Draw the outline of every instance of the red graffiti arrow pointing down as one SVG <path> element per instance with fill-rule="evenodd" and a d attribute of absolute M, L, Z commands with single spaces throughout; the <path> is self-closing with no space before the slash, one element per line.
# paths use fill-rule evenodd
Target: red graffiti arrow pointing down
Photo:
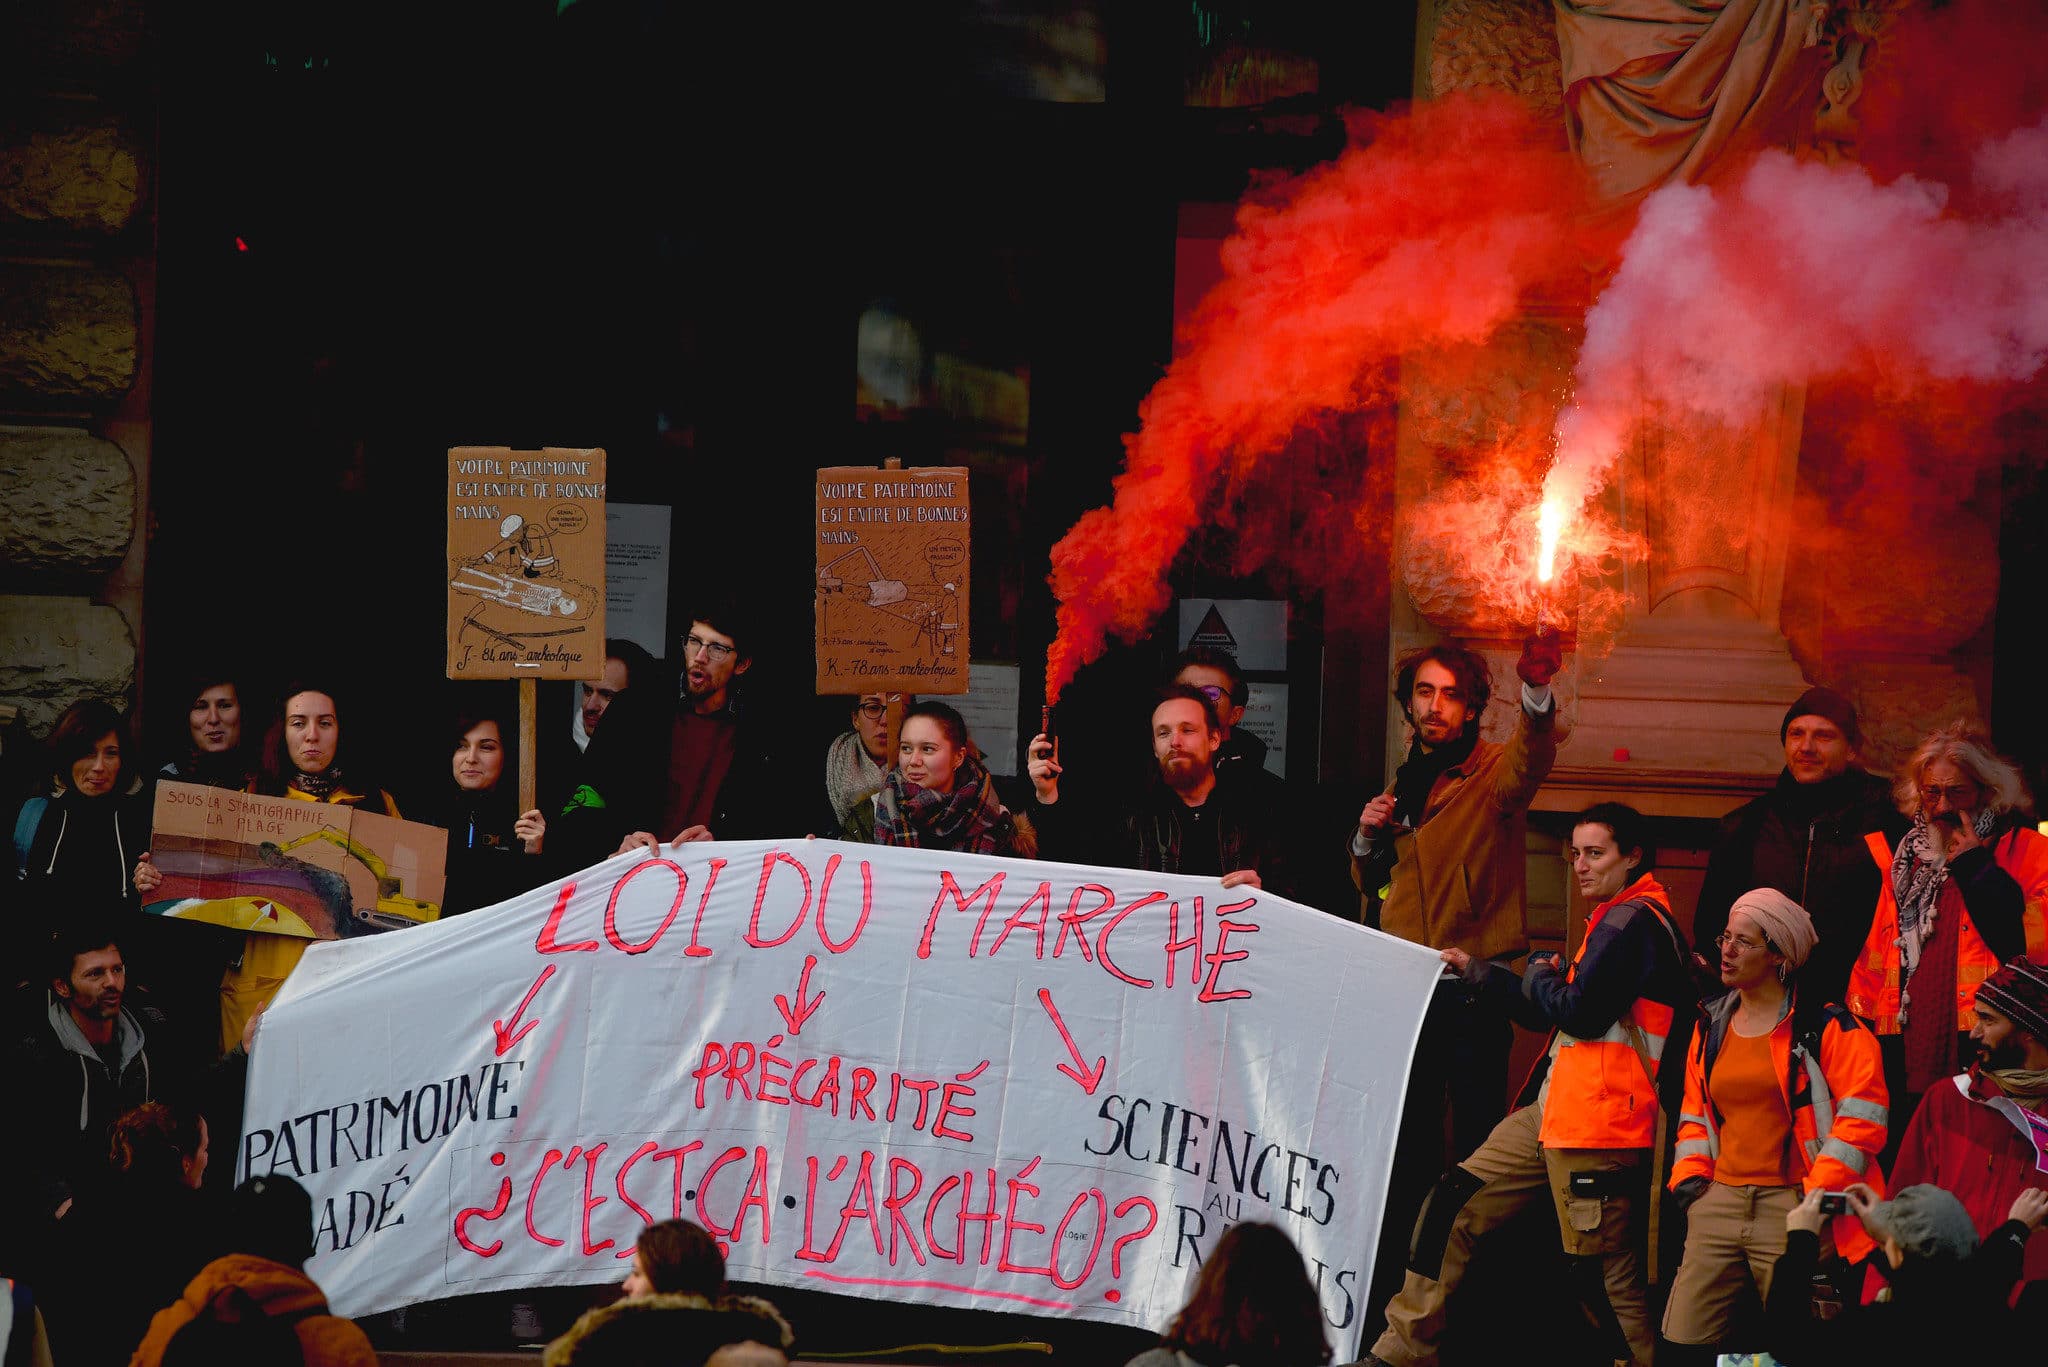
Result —
<path fill-rule="evenodd" d="M 1106 1070 L 1106 1057 L 1099 1057 L 1093 1069 L 1089 1069 L 1073 1038 L 1053 1003 L 1048 990 L 1040 988 L 1037 995 L 1064 1042 L 1076 1066 L 1070 1067 L 1064 1063 L 1056 1064 L 1057 1069 L 1078 1083 L 1089 1096 L 1094 1094 Z"/>
<path fill-rule="evenodd" d="M 816 955 L 807 955 L 800 977 L 794 1009 L 786 995 L 778 993 L 774 1000 L 788 1027 L 791 1034 L 799 1034 L 802 1027 L 821 1005 L 827 993 L 822 990 L 807 1002 L 805 998 L 811 974 L 817 963 Z"/>
<path fill-rule="evenodd" d="M 514 1047 L 539 1024 L 538 1020 L 529 1021 L 515 1030 L 511 1029 L 531 1003 L 543 984 L 557 971 L 557 965 L 549 964 L 543 970 L 512 1013 L 510 1021 L 493 1020 L 492 1027 L 496 1040 L 495 1056 L 502 1056 Z"/>

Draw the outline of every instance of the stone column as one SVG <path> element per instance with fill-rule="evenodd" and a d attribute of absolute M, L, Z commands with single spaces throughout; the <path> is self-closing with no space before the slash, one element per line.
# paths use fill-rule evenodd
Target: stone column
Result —
<path fill-rule="evenodd" d="M 154 274 L 149 145 L 148 15 L 140 0 L 58 0 L 0 10 L 0 74 L 8 81 L 8 114 L 0 119 L 0 484 L 8 493 L 0 505 L 0 714 L 14 713 L 17 726 L 0 734 L 10 764 L 24 732 L 40 737 L 69 702 L 92 695 L 127 708 L 136 688 L 150 442 L 149 333 Z"/>

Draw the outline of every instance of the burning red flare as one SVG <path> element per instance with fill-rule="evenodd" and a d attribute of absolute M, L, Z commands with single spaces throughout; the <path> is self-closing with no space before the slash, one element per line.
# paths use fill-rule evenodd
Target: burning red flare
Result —
<path fill-rule="evenodd" d="M 1236 231 L 1223 247 L 1223 276 L 1182 331 L 1180 354 L 1140 407 L 1141 430 L 1125 439 L 1127 458 L 1111 507 L 1092 510 L 1053 548 L 1051 582 L 1057 601 L 1057 636 L 1047 655 L 1047 696 L 1054 699 L 1078 669 L 1101 654 L 1111 633 L 1132 639 L 1151 628 L 1171 601 L 1166 575 L 1195 527 L 1213 519 L 1215 494 L 1225 475 L 1240 478 L 1284 448 L 1299 426 L 1320 414 L 1388 403 L 1387 363 L 1414 348 L 1486 340 L 1534 288 L 1564 290 L 1581 258 L 1574 248 L 1585 177 L 1555 134 L 1512 97 L 1490 94 L 1444 98 L 1400 115 L 1362 119 L 1354 127 L 1354 144 L 1336 160 L 1239 209 Z"/>

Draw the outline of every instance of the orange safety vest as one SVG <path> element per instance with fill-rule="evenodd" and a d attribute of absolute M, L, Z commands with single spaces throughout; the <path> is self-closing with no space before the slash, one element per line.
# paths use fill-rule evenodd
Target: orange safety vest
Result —
<path fill-rule="evenodd" d="M 1881 1198 L 1887 1192 L 1884 1174 L 1875 1159 L 1885 1146 L 1889 1122 L 1889 1098 L 1877 1036 L 1840 1006 L 1827 1006 L 1818 1038 L 1795 1039 L 1788 1016 L 1768 1039 L 1793 1133 L 1792 1169 L 1803 1190 L 1841 1191 L 1852 1182 L 1866 1182 Z M 1711 1103 L 1705 1049 L 1724 1035 L 1739 999 L 1732 992 L 1708 1005 L 1688 1051 L 1683 1104 L 1669 1185 L 1674 1189 L 1693 1177 L 1714 1178 L 1724 1120 Z M 1837 1216 L 1830 1224 L 1839 1251 L 1852 1261 L 1867 1256 L 1876 1246 L 1855 1216 Z"/>
<path fill-rule="evenodd" d="M 1625 1014 L 1596 1039 L 1582 1039 L 1554 1030 L 1546 1054 L 1550 1066 L 1536 1103 L 1543 1108 L 1539 1139 L 1546 1149 L 1648 1149 L 1655 1143 L 1655 1126 L 1660 1104 L 1654 1077 L 1646 1074 L 1643 1056 L 1657 1069 L 1676 1014 L 1673 1006 L 1638 995 Z M 1589 914 L 1581 944 L 1566 974 L 1567 983 L 1576 975 L 1595 928 L 1612 908 L 1631 901 L 1642 903 L 1669 927 L 1669 895 L 1653 876 L 1646 874 Z"/>
<path fill-rule="evenodd" d="M 1868 834 L 1865 842 L 1883 874 L 1874 922 L 1849 976 L 1845 1000 L 1850 1011 L 1874 1023 L 1879 1034 L 1898 1034 L 1901 1030 L 1901 952 L 1898 913 L 1890 877 L 1894 852 L 1882 832 Z M 2026 954 L 2036 957 L 2048 949 L 2048 838 L 2023 826 L 1993 842 L 1993 859 L 2020 885 L 2025 903 L 2023 922 Z M 1948 914 L 1951 905 L 1959 918 L 1954 1012 L 1958 1031 L 1968 1031 L 1975 1023 L 1974 1005 L 1977 988 L 2000 967 L 2000 961 L 1980 936 L 1952 883 L 1943 884 L 1941 914 Z"/>

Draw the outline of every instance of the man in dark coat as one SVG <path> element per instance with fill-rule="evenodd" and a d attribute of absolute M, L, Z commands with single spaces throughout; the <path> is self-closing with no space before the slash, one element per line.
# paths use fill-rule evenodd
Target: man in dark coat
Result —
<path fill-rule="evenodd" d="M 746 711 L 738 687 L 753 663 L 751 626 L 726 605 L 700 605 L 680 645 L 684 674 L 673 691 L 662 682 L 635 684 L 612 702 L 584 757 L 583 781 L 562 815 L 563 853 L 575 868 L 633 847 L 653 848 L 687 841 L 753 839 L 801 833 L 808 816 L 781 776 L 765 727 Z"/>
<path fill-rule="evenodd" d="M 1801 973 L 1802 993 L 1824 1002 L 1841 1003 L 1852 966 L 1873 921 L 1882 874 L 1864 843 L 1868 833 L 1882 830 L 1893 843 L 1910 826 L 1894 805 L 1889 784 L 1856 763 L 1861 738 L 1856 711 L 1847 698 L 1827 688 L 1811 688 L 1787 710 L 1780 730 L 1787 763 L 1773 789 L 1727 816 L 1709 860 L 1694 919 L 1692 942 L 1704 955 L 1727 926 L 1729 909 L 1740 895 L 1756 887 L 1772 887 L 1797 901 L 1811 916 L 1820 940 Z M 1718 983 L 1705 989 L 1719 995 Z"/>
<path fill-rule="evenodd" d="M 13 1045 L 7 1067 L 10 1091 L 20 1104 L 8 1124 L 14 1179 L 13 1214 L 29 1223 L 61 1217 L 80 1186 L 98 1181 L 108 1168 L 108 1132 L 113 1120 L 136 1105 L 174 1095 L 173 1065 L 153 1043 L 167 1037 L 161 1012 L 127 1004 L 127 971 L 121 948 L 105 919 L 66 928 L 55 937 L 50 963 L 51 998 L 46 1019 Z"/>
<path fill-rule="evenodd" d="M 1162 689 L 1151 715 L 1155 773 L 1131 799 L 1108 810 L 1097 804 L 1080 813 L 1071 798 L 1063 802 L 1058 783 L 1062 769 L 1049 738 L 1041 734 L 1031 742 L 1029 772 L 1034 788 L 1032 822 L 1038 831 L 1040 858 L 1220 878 L 1225 887 L 1249 885 L 1291 897 L 1294 885 L 1287 857 L 1284 813 L 1260 797 L 1248 780 L 1218 766 L 1215 753 L 1222 742 L 1220 724 L 1210 699 L 1194 686 L 1175 684 Z"/>

